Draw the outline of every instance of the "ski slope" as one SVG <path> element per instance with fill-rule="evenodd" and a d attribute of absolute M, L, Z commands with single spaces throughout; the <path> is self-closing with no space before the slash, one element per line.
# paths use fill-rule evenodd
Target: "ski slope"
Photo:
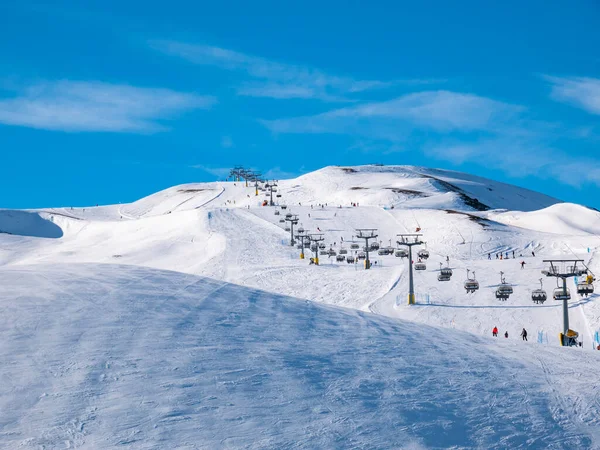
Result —
<path fill-rule="evenodd" d="M 600 443 L 598 385 L 589 381 L 598 366 L 598 354 L 554 349 L 434 328 L 271 294 L 192 275 L 133 266 L 90 264 L 17 265 L 0 271 L 0 380 L 0 446 L 4 448 L 307 448 L 569 448 L 597 448 Z"/>
<path fill-rule="evenodd" d="M 550 299 L 541 306 L 531 303 L 547 258 L 581 258 L 593 273 L 600 274 L 597 253 L 600 246 L 600 213 L 578 205 L 562 203 L 544 195 L 467 174 L 408 166 L 334 166 L 278 183 L 275 202 L 288 208 L 261 207 L 266 194 L 243 182 L 194 183 L 173 187 L 128 204 L 81 208 L 59 207 L 27 211 L 0 210 L 0 314 L 3 357 L 11 360 L 0 378 L 16 384 L 16 372 L 27 371 L 22 383 L 0 388 L 0 424 L 0 446 L 48 447 L 215 448 L 329 448 L 333 447 L 396 448 L 405 444 L 417 447 L 500 448 L 525 446 L 600 448 L 595 428 L 600 410 L 595 375 L 600 367 L 593 340 L 600 327 L 598 295 L 571 300 L 570 327 L 579 331 L 584 345 L 578 349 L 559 348 L 557 336 L 563 325 L 561 304 Z M 288 211 L 299 216 L 299 226 L 311 233 L 323 233 L 327 249 L 351 251 L 358 228 L 376 228 L 381 247 L 394 246 L 399 233 L 421 232 L 430 254 L 426 271 L 415 273 L 417 305 L 407 305 L 408 260 L 372 254 L 372 270 L 321 255 L 319 267 L 302 260 L 280 221 Z M 494 297 L 501 272 L 516 292 L 504 303 Z M 481 290 L 468 295 L 463 288 L 468 270 L 475 273 Z M 436 280 L 441 263 L 455 271 L 449 283 Z M 509 340 L 490 338 L 493 326 L 509 333 Z M 529 342 L 518 341 L 522 327 L 529 331 Z M 551 297 L 554 279 L 542 279 Z M 116 372 L 103 363 L 120 359 Z M 254 297 L 259 309 L 246 308 Z M 115 381 L 106 392 L 104 380 Z M 441 394 L 434 386 L 448 386 Z"/>

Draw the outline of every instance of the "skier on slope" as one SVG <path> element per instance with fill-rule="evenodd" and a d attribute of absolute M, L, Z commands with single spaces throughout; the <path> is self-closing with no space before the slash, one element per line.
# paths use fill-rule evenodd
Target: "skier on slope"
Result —
<path fill-rule="evenodd" d="M 525 328 L 523 328 L 521 335 L 522 339 L 525 341 L 527 341 L 527 332 Z"/>
<path fill-rule="evenodd" d="M 498 328 L 495 326 L 492 331 L 493 335 L 493 337 L 497 337 L 498 335 Z"/>
<path fill-rule="evenodd" d="M 505 338 L 508 338 L 508 332 L 506 331 L 504 335 Z"/>
<path fill-rule="evenodd" d="M 525 261 L 522 261 L 521 264 L 521 269 L 524 269 L 524 265 L 526 264 Z"/>

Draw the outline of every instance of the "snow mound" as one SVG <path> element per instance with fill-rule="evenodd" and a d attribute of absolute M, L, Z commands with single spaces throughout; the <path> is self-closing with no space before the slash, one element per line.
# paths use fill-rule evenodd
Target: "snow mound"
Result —
<path fill-rule="evenodd" d="M 63 236 L 63 232 L 61 228 L 53 222 L 51 215 L 35 212 L 16 210 L 0 210 L 0 233 L 24 236 L 47 238 L 59 238 Z"/>
<path fill-rule="evenodd" d="M 336 309 L 195 276 L 131 266 L 56 264 L 12 267 L 0 271 L 0 402 L 1 448 L 100 448 L 121 446 L 125 448 L 373 448 L 390 449 L 411 447 L 458 448 L 596 448 L 600 443 L 600 407 L 597 402 L 596 384 L 583 375 L 597 373 L 597 354 L 523 345 L 374 316 L 351 310 Z"/>
<path fill-rule="evenodd" d="M 515 211 L 489 214 L 490 219 L 513 226 L 548 233 L 568 235 L 600 235 L 600 212 L 588 208 L 580 205 L 568 203 L 562 203 L 538 211 L 528 212 Z"/>
<path fill-rule="evenodd" d="M 410 166 L 398 166 L 368 165 L 350 167 L 330 166 L 290 180 L 279 183 L 291 203 L 323 203 L 346 206 L 350 203 L 374 206 L 479 210 L 496 209 L 535 210 L 559 203 L 559 200 L 525 189 L 471 175 L 458 172 Z"/>

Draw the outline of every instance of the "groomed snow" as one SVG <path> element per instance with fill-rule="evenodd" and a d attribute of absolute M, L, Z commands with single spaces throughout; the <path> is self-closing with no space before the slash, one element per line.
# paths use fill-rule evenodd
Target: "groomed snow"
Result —
<path fill-rule="evenodd" d="M 238 448 L 523 448 L 596 448 L 600 443 L 600 420 L 596 377 L 598 355 L 481 337 L 288 298 L 196 276 L 139 267 L 91 264 L 18 266 L 0 271 L 0 446 L 4 448 Z"/>

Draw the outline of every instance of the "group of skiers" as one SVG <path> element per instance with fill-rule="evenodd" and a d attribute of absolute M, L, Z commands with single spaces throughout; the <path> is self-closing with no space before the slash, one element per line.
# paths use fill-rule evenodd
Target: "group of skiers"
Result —
<path fill-rule="evenodd" d="M 528 334 L 525 328 L 523 328 L 520 336 L 522 337 L 522 340 L 527 341 L 527 336 Z M 492 331 L 493 338 L 494 337 L 498 337 L 498 328 L 495 326 Z M 504 335 L 505 339 L 509 337 L 508 332 L 509 331 L 505 331 Z"/>

